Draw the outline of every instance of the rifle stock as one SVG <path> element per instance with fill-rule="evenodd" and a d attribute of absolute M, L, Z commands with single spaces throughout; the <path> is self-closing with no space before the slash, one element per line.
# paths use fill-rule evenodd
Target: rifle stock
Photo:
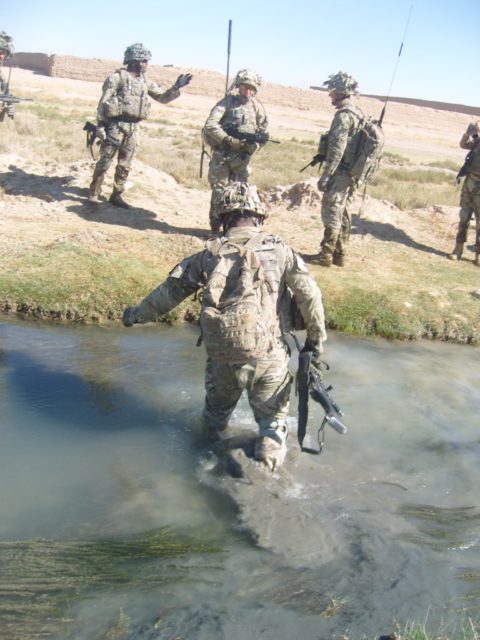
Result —
<path fill-rule="evenodd" d="M 317 367 L 312 362 L 312 352 L 304 352 L 299 354 L 299 364 L 297 373 L 296 386 L 298 398 L 298 426 L 297 437 L 300 447 L 303 452 L 314 453 L 319 454 L 322 450 L 322 446 L 318 451 L 303 446 L 303 442 L 306 434 L 308 419 L 308 403 L 309 395 L 314 400 L 320 403 L 325 413 L 325 417 L 319 429 L 319 436 L 323 429 L 325 424 L 329 424 L 336 432 L 342 435 L 347 432 L 347 428 L 338 417 L 344 415 L 329 393 L 332 387 L 325 387 L 321 374 Z"/>

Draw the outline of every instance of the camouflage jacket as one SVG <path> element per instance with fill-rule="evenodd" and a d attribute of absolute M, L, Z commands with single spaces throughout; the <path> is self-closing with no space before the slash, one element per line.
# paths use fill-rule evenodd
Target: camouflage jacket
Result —
<path fill-rule="evenodd" d="M 116 71 L 107 78 L 102 86 L 102 93 L 97 110 L 97 119 L 100 124 L 113 119 L 122 121 L 133 122 L 145 119 L 148 115 L 150 107 L 149 96 L 161 103 L 167 103 L 179 97 L 180 91 L 172 87 L 165 91 L 157 84 L 148 80 L 144 74 L 136 76 L 123 68 Z"/>
<path fill-rule="evenodd" d="M 240 132 L 253 134 L 267 131 L 268 125 L 268 120 L 263 106 L 256 98 L 252 97 L 245 101 L 239 95 L 229 94 L 224 98 L 218 102 L 212 110 L 203 128 L 203 135 L 205 142 L 214 148 L 220 148 L 227 137 L 224 127 L 230 125 Z"/>
<path fill-rule="evenodd" d="M 333 175 L 338 168 L 348 168 L 349 162 L 353 161 L 358 144 L 358 136 L 364 115 L 360 108 L 350 99 L 343 99 L 337 108 L 337 111 L 332 121 L 328 137 L 328 148 L 325 163 L 325 170 L 329 175 Z"/>
<path fill-rule="evenodd" d="M 317 344 L 326 340 L 324 311 L 320 289 L 300 257 L 278 237 L 255 227 L 230 228 L 226 237 L 232 242 L 242 246 L 254 236 L 258 236 L 253 249 L 260 259 L 268 286 L 271 304 L 267 305 L 275 316 L 275 322 L 271 325 L 278 341 L 292 328 L 289 315 L 291 308 L 291 294 L 295 295 L 295 300 L 306 327 L 308 339 Z M 169 277 L 145 298 L 135 309 L 136 320 L 141 323 L 153 321 L 171 310 L 186 298 L 205 286 L 216 264 L 216 256 L 206 247 L 204 250 L 185 259 L 170 272 Z"/>
<path fill-rule="evenodd" d="M 480 180 L 480 139 L 471 137 L 468 133 L 464 133 L 460 141 L 460 148 L 468 150 L 473 151 L 473 159 L 469 167 L 467 174 L 469 176 L 473 176 L 475 179 Z"/>

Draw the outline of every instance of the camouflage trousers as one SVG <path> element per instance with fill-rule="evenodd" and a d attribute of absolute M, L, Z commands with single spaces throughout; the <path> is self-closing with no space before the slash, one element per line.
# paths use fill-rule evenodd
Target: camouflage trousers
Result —
<path fill-rule="evenodd" d="M 331 177 L 329 184 L 322 197 L 321 215 L 324 228 L 324 235 L 321 244 L 321 249 L 322 253 L 345 255 L 346 251 L 346 245 L 349 239 L 351 227 L 352 205 L 357 186 L 345 172 L 338 172 Z"/>
<path fill-rule="evenodd" d="M 112 163 L 116 155 L 118 155 L 117 165 L 115 170 L 114 179 L 114 189 L 120 193 L 124 191 L 126 183 L 137 147 L 137 130 L 138 126 L 136 123 L 118 122 L 109 122 L 105 127 L 107 139 L 102 142 L 100 149 L 100 157 L 96 164 L 92 178 L 92 182 L 98 179 L 102 180 Z"/>
<path fill-rule="evenodd" d="M 256 421 L 260 428 L 268 428 L 275 420 L 286 420 L 289 409 L 289 402 L 292 377 L 288 369 L 289 356 L 281 344 L 265 358 L 257 361 L 256 365 L 239 365 L 212 362 L 211 358 L 207 360 L 205 380 L 206 394 L 203 412 L 203 421 L 206 428 L 213 432 L 220 431 L 226 428 L 232 413 L 244 390 L 247 392 L 248 400 Z"/>
<path fill-rule="evenodd" d="M 460 202 L 459 221 L 456 239 L 456 244 L 464 244 L 467 240 L 467 236 L 470 223 L 473 216 L 475 217 L 476 227 L 476 239 L 475 237 L 476 252 L 480 254 L 480 179 L 469 174 L 465 179 L 461 193 Z"/>
<path fill-rule="evenodd" d="M 248 182 L 251 171 L 249 166 L 251 155 L 244 152 L 226 152 L 221 149 L 212 149 L 211 159 L 209 165 L 208 178 L 209 184 L 212 190 L 209 216 L 211 229 L 218 230 L 221 225 L 219 213 L 219 205 L 223 189 L 231 182 L 235 181 Z"/>

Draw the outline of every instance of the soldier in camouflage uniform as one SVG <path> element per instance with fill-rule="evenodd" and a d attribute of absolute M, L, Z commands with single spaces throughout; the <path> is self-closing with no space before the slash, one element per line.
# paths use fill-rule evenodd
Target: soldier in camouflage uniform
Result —
<path fill-rule="evenodd" d="M 181 74 L 171 88 L 165 91 L 158 85 L 148 80 L 145 74 L 152 53 L 140 43 L 136 43 L 125 49 L 124 60 L 125 68 L 118 69 L 105 80 L 97 111 L 97 135 L 101 141 L 100 158 L 96 163 L 89 192 L 89 201 L 98 203 L 104 178 L 116 154 L 119 155 L 114 177 L 114 188 L 109 200 L 113 205 L 128 209 L 129 205 L 125 201 L 122 196 L 137 146 L 137 135 L 138 123 L 147 118 L 150 108 L 149 96 L 155 100 L 165 104 L 179 97 L 181 88 L 191 82 L 192 74 Z"/>
<path fill-rule="evenodd" d="M 6 93 L 7 89 L 7 81 L 4 76 L 1 68 L 3 65 L 4 61 L 13 56 L 14 50 L 11 37 L 7 35 L 5 31 L 0 31 L 0 94 Z M 7 116 L 13 119 L 15 114 L 15 104 L 11 103 L 10 104 L 0 103 L 0 122 L 4 120 L 5 116 Z"/>
<path fill-rule="evenodd" d="M 330 76 L 324 84 L 328 90 L 332 105 L 337 109 L 328 134 L 328 144 L 323 173 L 318 182 L 318 189 L 323 192 L 321 214 L 324 227 L 324 234 L 318 259 L 320 265 L 329 267 L 333 264 L 344 267 L 345 261 L 346 245 L 349 239 L 351 224 L 351 206 L 358 184 L 349 174 L 349 168 L 358 144 L 358 136 L 365 116 L 357 104 L 353 103 L 352 96 L 356 94 L 358 84 L 354 78 L 343 72 L 339 72 Z"/>
<path fill-rule="evenodd" d="M 254 134 L 267 132 L 268 122 L 264 107 L 256 97 L 256 93 L 261 85 L 261 77 L 256 71 L 245 69 L 238 71 L 235 79 L 225 97 L 214 106 L 203 128 L 203 139 L 211 148 L 211 157 L 209 165 L 208 179 L 212 192 L 210 210 L 210 223 L 211 229 L 215 234 L 221 230 L 221 222 L 218 206 L 223 189 L 229 182 L 236 181 L 248 182 L 251 170 L 249 165 L 252 156 L 262 145 L 240 140 L 226 132 L 230 127 L 240 133 Z"/>
<path fill-rule="evenodd" d="M 254 456 L 273 470 L 281 465 L 286 455 L 287 421 L 292 377 L 288 369 L 289 352 L 284 337 L 291 328 L 286 311 L 292 292 L 308 333 L 303 350 L 313 352 L 314 359 L 319 359 L 326 336 L 321 292 L 300 257 L 278 237 L 262 230 L 267 211 L 253 185 L 235 182 L 226 187 L 218 204 L 225 237 L 208 241 L 205 249 L 185 259 L 171 271 L 166 281 L 148 295 L 138 306 L 127 308 L 122 316 L 125 326 L 152 321 L 171 310 L 186 298 L 206 286 L 219 260 L 212 245 L 226 243 L 238 249 L 248 243 L 263 269 L 267 293 L 262 309 L 266 327 L 270 328 L 267 337 L 268 347 L 263 354 L 247 362 L 235 360 L 207 358 L 205 383 L 206 393 L 203 415 L 204 425 L 210 433 L 217 434 L 226 429 L 231 415 L 244 389 L 247 390 L 249 402 L 259 427 L 259 435 L 255 443 Z M 202 313 L 205 305 L 206 290 L 203 291 Z M 208 346 L 204 329 L 201 324 L 207 351 Z"/>
<path fill-rule="evenodd" d="M 469 225 L 473 215 L 475 216 L 476 226 L 475 254 L 474 263 L 476 266 L 480 266 L 480 140 L 479 136 L 480 132 L 480 123 L 476 122 L 470 124 L 460 140 L 460 148 L 469 150 L 469 158 L 465 177 L 461 192 L 460 203 L 459 220 L 455 248 L 448 258 L 452 260 L 460 260 L 463 252 L 464 245 L 467 240 L 467 236 Z"/>

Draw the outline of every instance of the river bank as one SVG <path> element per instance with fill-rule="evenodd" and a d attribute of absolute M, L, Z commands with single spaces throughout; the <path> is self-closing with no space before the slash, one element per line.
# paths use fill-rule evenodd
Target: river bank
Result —
<path fill-rule="evenodd" d="M 0 219 L 1 237 L 0 312 L 63 322 L 98 323 L 119 322 L 124 307 L 137 302 L 166 276 L 172 267 L 185 256 L 202 249 L 208 230 L 209 189 L 206 181 L 198 181 L 199 131 L 211 105 L 211 98 L 187 94 L 171 106 L 161 105 L 145 127 L 141 150 L 133 168 L 126 198 L 134 207 L 126 212 L 104 202 L 95 206 L 86 201 L 93 164 L 85 154 L 82 124 L 94 111 L 100 83 L 39 77 L 17 69 L 18 91 L 36 100 L 19 106 L 15 120 L 3 122 L 0 149 Z M 365 199 L 357 198 L 347 266 L 322 269 L 310 259 L 317 253 L 323 232 L 319 197 L 313 172 L 297 183 L 301 156 L 307 160 L 315 151 L 315 136 L 332 115 L 320 100 L 315 107 L 284 106 L 286 102 L 267 104 L 275 137 L 283 140 L 282 149 L 262 150 L 256 159 L 253 178 L 270 195 L 271 211 L 265 228 L 281 236 L 303 256 L 323 291 L 328 327 L 356 335 L 373 335 L 402 340 L 429 338 L 471 344 L 480 343 L 480 270 L 473 265 L 473 247 L 469 244 L 459 264 L 445 259 L 452 249 L 458 217 L 458 188 L 430 193 L 427 199 L 416 198 L 422 206 L 396 205 L 400 182 L 407 194 L 418 187 L 395 174 L 380 193 L 378 184 L 370 186 Z M 407 174 L 424 176 L 432 187 L 436 175 L 454 185 L 454 167 L 463 154 L 454 144 L 469 116 L 404 105 L 392 105 L 387 134 L 387 166 L 409 163 Z M 196 320 L 198 303 L 190 300 L 165 320 L 171 322 Z M 453 163 L 452 169 L 427 170 L 436 163 Z M 417 119 L 415 132 L 409 132 L 412 113 Z M 291 165 L 290 173 L 280 173 L 279 165 Z M 111 176 L 104 194 L 109 195 Z"/>

